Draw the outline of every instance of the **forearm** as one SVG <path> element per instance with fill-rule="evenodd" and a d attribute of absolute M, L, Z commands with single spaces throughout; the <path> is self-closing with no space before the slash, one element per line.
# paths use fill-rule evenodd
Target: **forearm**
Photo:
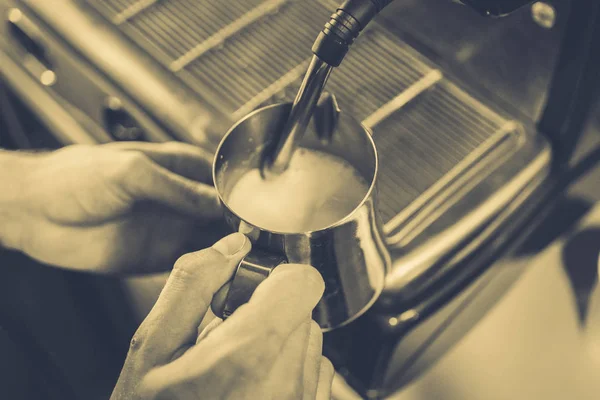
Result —
<path fill-rule="evenodd" d="M 6 248 L 11 249 L 20 250 L 20 243 L 26 223 L 28 196 L 27 194 L 28 180 L 27 176 L 33 161 L 37 156 L 31 153 L 12 151 L 0 150 L 0 246 Z"/>

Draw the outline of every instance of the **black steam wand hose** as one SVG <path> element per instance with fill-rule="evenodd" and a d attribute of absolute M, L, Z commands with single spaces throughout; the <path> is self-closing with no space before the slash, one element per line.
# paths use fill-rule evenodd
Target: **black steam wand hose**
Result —
<path fill-rule="evenodd" d="M 320 33 L 313 45 L 312 50 L 314 54 L 294 102 L 289 116 L 283 129 L 278 132 L 274 132 L 275 136 L 271 146 L 267 147 L 263 161 L 263 166 L 262 170 L 264 175 L 282 173 L 288 166 L 291 158 L 299 142 L 303 136 L 332 69 L 340 65 L 352 44 L 364 28 L 384 8 L 393 0 L 346 0 L 335 12 Z"/>

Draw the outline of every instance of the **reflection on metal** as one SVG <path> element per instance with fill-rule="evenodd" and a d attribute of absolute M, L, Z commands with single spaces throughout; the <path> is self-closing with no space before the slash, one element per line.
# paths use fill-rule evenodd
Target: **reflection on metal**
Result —
<path fill-rule="evenodd" d="M 399 315 L 396 317 L 391 317 L 388 319 L 388 323 L 390 327 L 395 327 L 401 324 L 404 324 L 415 320 L 419 318 L 419 313 L 415 310 L 411 309 L 403 312 Z"/>
<path fill-rule="evenodd" d="M 17 8 L 13 8 L 9 10 L 8 15 L 7 17 L 9 22 L 13 23 L 17 23 L 21 20 L 22 16 L 23 16 L 21 11 Z"/>
<path fill-rule="evenodd" d="M 106 100 L 105 99 L 106 107 L 112 110 L 116 110 L 121 109 L 123 105 L 121 100 L 118 97 L 114 96 L 109 96 Z"/>
<path fill-rule="evenodd" d="M 211 49 L 220 45 L 229 38 L 248 26 L 270 13 L 275 11 L 289 0 L 275 0 L 264 2 L 232 23 L 226 26 L 204 41 L 193 48 L 170 64 L 170 69 L 175 72 L 182 69 L 193 61 L 198 58 Z"/>
<path fill-rule="evenodd" d="M 53 71 L 49 70 L 45 70 L 41 75 L 40 78 L 40 82 L 45 86 L 51 86 L 55 84 L 56 82 L 56 75 Z"/>
<path fill-rule="evenodd" d="M 416 82 L 397 96 L 381 107 L 362 121 L 362 124 L 371 129 L 372 129 L 381 122 L 420 94 L 434 85 L 443 78 L 443 74 L 438 70 L 433 70 Z"/>
<path fill-rule="evenodd" d="M 139 0 L 126 8 L 122 11 L 117 14 L 112 20 L 115 25 L 119 25 L 125 22 L 161 0 Z"/>
<path fill-rule="evenodd" d="M 18 96 L 23 99 L 28 108 L 37 111 L 37 116 L 54 135 L 59 142 L 65 144 L 95 144 L 98 142 L 73 114 L 54 96 L 51 95 L 49 91 L 43 88 L 18 64 L 9 56 L 0 49 L 0 63 L 4 83 Z"/>
<path fill-rule="evenodd" d="M 555 25 L 556 19 L 556 11 L 554 7 L 546 2 L 539 1 L 533 4 L 531 10 L 533 20 L 540 26 L 547 29 L 551 29 Z"/>

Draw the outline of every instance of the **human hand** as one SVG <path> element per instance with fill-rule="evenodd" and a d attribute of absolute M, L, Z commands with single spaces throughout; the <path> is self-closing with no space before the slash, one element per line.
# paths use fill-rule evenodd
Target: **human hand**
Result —
<path fill-rule="evenodd" d="M 198 328 L 209 308 L 214 295 L 231 277 L 235 268 L 250 249 L 250 243 L 244 235 L 236 233 L 221 240 L 210 248 L 183 256 L 177 262 L 156 304 L 135 334 L 119 380 L 112 395 L 112 400 L 157 399 L 183 400 L 208 399 L 263 400 L 329 399 L 334 372 L 331 363 L 322 356 L 322 333 L 317 324 L 311 320 L 311 313 L 323 294 L 324 284 L 321 275 L 311 266 L 292 264 L 279 266 L 256 290 L 248 303 L 240 307 L 226 320 L 219 324 L 212 323 L 199 335 Z"/>
<path fill-rule="evenodd" d="M 206 246 L 200 234 L 193 236 L 199 229 L 209 234 L 213 231 L 222 236 L 221 211 L 214 188 L 210 185 L 212 156 L 198 147 L 175 142 L 163 143 L 120 142 L 101 145 L 72 145 L 53 152 L 19 156 L 11 166 L 18 165 L 17 175 L 23 180 L 19 184 L 21 194 L 13 207 L 18 210 L 13 217 L 19 222 L 10 232 L 14 237 L 7 241 L 13 247 L 43 262 L 68 268 L 104 272 L 154 272 L 172 266 L 176 258 L 185 251 L 186 242 L 195 237 L 195 250 Z"/>

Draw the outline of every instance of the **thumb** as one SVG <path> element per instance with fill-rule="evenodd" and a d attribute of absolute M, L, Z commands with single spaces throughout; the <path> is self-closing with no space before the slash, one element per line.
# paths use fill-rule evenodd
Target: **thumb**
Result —
<path fill-rule="evenodd" d="M 222 239 L 209 248 L 201 251 L 184 255 L 176 263 L 155 305 L 136 333 L 132 342 L 132 349 L 141 354 L 145 365 L 150 368 L 157 365 L 169 362 L 180 349 L 194 344 L 197 336 L 197 330 L 208 309 L 214 294 L 223 284 L 229 280 L 238 264 L 250 250 L 250 242 L 242 233 L 235 233 Z"/>

